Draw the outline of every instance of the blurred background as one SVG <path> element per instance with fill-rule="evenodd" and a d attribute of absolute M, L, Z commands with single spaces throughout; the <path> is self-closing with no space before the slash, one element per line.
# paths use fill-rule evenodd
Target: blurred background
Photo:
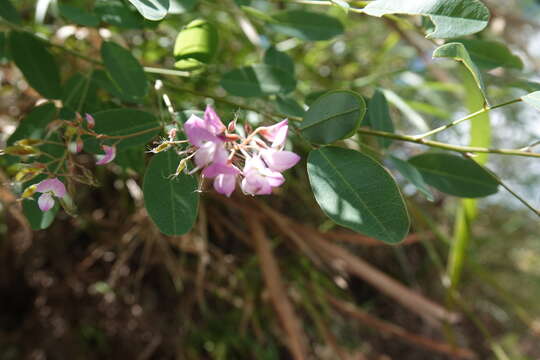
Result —
<path fill-rule="evenodd" d="M 402 245 L 389 246 L 338 227 L 325 217 L 313 198 L 305 170 L 305 160 L 287 173 L 288 183 L 273 196 L 253 199 L 237 194 L 229 199 L 204 191 L 198 221 L 192 233 L 176 237 L 162 236 L 144 211 L 141 186 L 148 155 L 143 149 L 124 151 L 110 167 L 94 168 L 92 155 L 80 154 L 78 160 L 93 171 L 101 186 L 78 186 L 75 200 L 79 209 L 76 218 L 61 212 L 47 229 L 37 230 L 26 219 L 9 180 L 8 163 L 0 157 L 0 360 L 25 359 L 291 359 L 294 343 L 314 359 L 540 359 L 540 224 L 537 216 L 505 190 L 478 202 L 457 290 L 452 294 L 448 287 L 447 260 L 456 235 L 456 213 L 462 200 L 435 192 L 435 201 L 428 201 L 387 163 L 404 192 L 412 219 L 411 233 Z M 265 120 L 259 113 L 243 109 L 241 104 L 266 111 L 297 112 L 326 90 L 348 88 L 369 98 L 377 88 L 384 89 L 397 133 L 412 134 L 424 127 L 430 129 L 472 112 L 466 107 L 470 90 L 457 62 L 431 59 L 431 53 L 440 43 L 424 39 L 422 18 L 402 16 L 392 20 L 344 12 L 338 8 L 288 1 L 239 0 L 235 1 L 173 0 L 174 11 L 158 24 L 143 20 L 127 1 L 53 0 L 13 0 L 23 20 L 23 28 L 96 60 L 104 38 L 127 46 L 144 66 L 174 69 L 173 46 L 179 30 L 195 18 L 203 18 L 218 26 L 220 41 L 217 59 L 203 70 L 183 76 L 148 75 L 152 80 L 163 79 L 164 87 L 136 107 L 163 115 L 162 93 L 168 94 L 178 115 L 213 104 L 226 122 L 237 116 L 255 125 Z M 483 69 L 491 103 L 497 104 L 540 89 L 540 1 L 484 0 L 492 15 L 489 28 L 469 38 L 503 42 L 523 62 L 523 68 Z M 302 107 L 298 110 L 279 98 L 247 100 L 229 97 L 219 85 L 220 75 L 236 67 L 262 61 L 263 49 L 271 45 L 293 57 L 298 87 L 290 97 Z M 345 33 L 328 41 L 304 42 L 273 32 L 240 9 L 245 4 L 266 13 L 297 8 L 328 12 L 345 23 Z M 0 147 L 41 98 L 29 85 L 12 62 L 5 40 L 9 25 L 0 21 Z M 523 148 L 540 140 L 540 112 L 520 104 L 489 112 L 493 148 Z M 540 162 L 534 159 L 490 155 L 487 164 L 507 185 L 536 207 L 540 207 Z M 92 64 L 53 47 L 63 81 L 90 74 Z M 59 13 L 57 3 L 68 3 L 102 15 L 99 29 L 74 24 Z M 122 106 L 122 102 L 92 82 L 84 106 L 85 113 Z M 437 140 L 462 145 L 469 144 L 469 123 L 464 123 L 438 135 Z M 419 145 L 394 142 L 387 151 L 403 159 L 426 150 Z M 351 139 L 348 145 L 378 156 L 382 150 L 375 138 Z M 257 32 L 259 44 L 246 39 L 246 22 Z M 309 149 L 293 136 L 294 149 L 305 157 Z M 119 7 L 118 13 L 99 13 L 105 2 Z"/>

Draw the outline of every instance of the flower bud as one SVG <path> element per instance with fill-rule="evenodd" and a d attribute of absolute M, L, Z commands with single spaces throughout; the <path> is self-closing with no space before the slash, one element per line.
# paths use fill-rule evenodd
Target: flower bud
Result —
<path fill-rule="evenodd" d="M 29 167 L 28 168 L 24 168 L 18 172 L 17 173 L 14 178 L 16 182 L 24 182 L 28 181 L 32 179 L 43 172 L 43 168 Z"/>
<path fill-rule="evenodd" d="M 39 154 L 39 151 L 31 146 L 21 145 L 13 145 L 15 146 L 10 146 L 3 150 L 2 154 L 5 154 L 17 156 L 35 156 Z"/>
<path fill-rule="evenodd" d="M 36 186 L 35 184 L 30 186 L 25 189 L 21 196 L 23 199 L 31 197 L 35 193 L 37 189 L 37 184 Z"/>
<path fill-rule="evenodd" d="M 163 143 L 159 145 L 151 150 L 149 151 L 152 153 L 158 153 L 163 151 L 169 148 L 170 147 L 170 143 L 166 142 L 163 142 Z"/>

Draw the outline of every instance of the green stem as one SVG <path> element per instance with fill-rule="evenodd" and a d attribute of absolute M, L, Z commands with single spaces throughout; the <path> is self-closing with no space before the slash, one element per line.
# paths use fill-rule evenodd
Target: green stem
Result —
<path fill-rule="evenodd" d="M 465 121 L 470 120 L 480 115 L 488 112 L 492 110 L 512 104 L 522 101 L 521 97 L 503 103 L 491 106 L 487 106 L 477 111 L 459 119 L 455 120 L 448 124 L 439 127 L 422 134 L 415 136 L 415 138 L 419 140 L 443 131 L 448 129 Z"/>
<path fill-rule="evenodd" d="M 362 134 L 375 136 L 394 139 L 395 140 L 415 143 L 435 148 L 443 149 L 461 153 L 490 153 L 504 155 L 509 155 L 540 158 L 540 153 L 536 153 L 512 149 L 494 149 L 470 146 L 463 146 L 453 145 L 441 142 L 423 139 L 419 139 L 414 136 L 396 134 L 388 132 L 374 130 L 362 128 L 357 130 L 358 133 Z M 298 120 L 295 117 L 293 120 Z M 292 119 L 290 116 L 289 119 Z"/>

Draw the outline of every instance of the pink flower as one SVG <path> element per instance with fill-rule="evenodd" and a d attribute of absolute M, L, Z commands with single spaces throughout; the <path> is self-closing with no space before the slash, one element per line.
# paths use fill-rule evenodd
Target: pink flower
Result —
<path fill-rule="evenodd" d="M 85 117 L 87 124 L 87 126 L 89 129 L 93 129 L 95 125 L 95 120 L 92 115 L 91 115 L 87 113 L 86 112 Z"/>
<path fill-rule="evenodd" d="M 293 152 L 273 149 L 265 149 L 261 151 L 261 155 L 264 161 L 271 170 L 275 171 L 282 172 L 296 165 L 300 161 L 300 156 Z"/>
<path fill-rule="evenodd" d="M 212 163 L 224 163 L 227 161 L 228 153 L 224 146 L 223 142 L 219 141 L 214 142 L 210 141 L 204 141 L 201 146 L 195 153 L 194 157 L 197 167 L 201 168 L 208 165 Z"/>
<path fill-rule="evenodd" d="M 99 155 L 97 156 L 98 160 L 95 165 L 104 165 L 109 163 L 114 160 L 114 159 L 116 155 L 116 148 L 117 147 L 113 146 L 102 145 L 102 149 L 104 150 L 105 154 L 106 155 Z"/>
<path fill-rule="evenodd" d="M 280 172 L 274 171 L 268 168 L 260 158 L 259 156 L 247 159 L 243 172 L 244 178 L 241 183 L 241 187 L 244 192 L 251 195 L 267 195 L 272 193 L 272 188 L 281 186 L 285 180 L 283 176 Z"/>
<path fill-rule="evenodd" d="M 193 114 L 184 125 L 184 129 L 190 143 L 198 148 L 195 154 L 195 162 L 197 167 L 201 168 L 213 162 L 223 163 L 227 160 L 228 154 L 224 146 L 224 142 L 216 136 L 216 131 L 218 131 L 214 125 L 210 126 L 210 122 L 205 119 L 214 117 L 210 113 L 204 120 Z M 217 121 L 221 122 L 218 117 Z"/>
<path fill-rule="evenodd" d="M 41 181 L 37 184 L 36 191 L 42 193 L 38 200 L 38 205 L 41 211 L 45 212 L 50 210 L 54 206 L 55 202 L 53 196 L 60 198 L 64 197 L 66 194 L 66 189 L 63 183 L 57 178 L 52 178 Z"/>
<path fill-rule="evenodd" d="M 216 191 L 229 197 L 233 192 L 235 188 L 236 184 L 236 177 L 240 174 L 240 170 L 233 165 L 221 163 L 213 163 L 213 164 L 204 169 L 202 173 L 204 177 L 214 178 L 214 182 L 213 184 Z"/>
<path fill-rule="evenodd" d="M 274 125 L 266 127 L 260 127 L 259 133 L 268 140 L 272 142 L 272 147 L 275 148 L 284 145 L 287 136 L 288 130 L 288 120 L 286 119 Z"/>
<path fill-rule="evenodd" d="M 207 105 L 204 115 L 204 120 L 208 129 L 212 134 L 217 135 L 218 135 L 222 133 L 227 129 L 223 123 L 213 108 L 209 105 Z"/>

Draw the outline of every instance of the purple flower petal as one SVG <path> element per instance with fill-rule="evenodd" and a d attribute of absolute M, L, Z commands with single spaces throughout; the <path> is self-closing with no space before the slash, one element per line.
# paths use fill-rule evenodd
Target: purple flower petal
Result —
<path fill-rule="evenodd" d="M 287 136 L 288 130 L 288 120 L 286 119 L 274 125 L 268 127 L 264 127 L 259 130 L 259 133 L 268 140 L 272 142 L 272 147 L 276 148 L 277 147 L 282 146 L 285 142 Z"/>
<path fill-rule="evenodd" d="M 50 210 L 54 206 L 55 202 L 51 194 L 52 193 L 46 192 L 41 195 L 38 200 L 38 207 L 39 207 L 41 211 L 45 212 Z"/>
<path fill-rule="evenodd" d="M 37 183 L 36 191 L 42 193 L 51 193 L 55 196 L 61 198 L 66 195 L 66 189 L 64 184 L 57 178 L 52 178 L 41 181 L 38 185 Z"/>
<path fill-rule="evenodd" d="M 197 147 L 202 147 L 203 143 L 209 141 L 216 142 L 221 141 L 213 134 L 208 129 L 204 120 L 200 118 L 193 114 L 184 125 L 184 130 L 188 138 L 189 142 L 193 145 Z"/>
<path fill-rule="evenodd" d="M 214 184 L 213 184 L 216 191 L 221 194 L 226 195 L 228 198 L 233 193 L 236 185 L 236 175 L 226 174 L 219 174 L 214 180 Z"/>
<path fill-rule="evenodd" d="M 288 151 L 278 151 L 274 149 L 261 150 L 261 154 L 265 162 L 271 170 L 281 172 L 286 170 L 292 167 L 298 163 L 301 158 L 296 153 Z"/>
<path fill-rule="evenodd" d="M 218 176 L 221 175 L 238 175 L 241 171 L 235 167 L 236 166 L 226 164 L 218 163 L 214 163 L 204 169 L 202 173 L 202 175 L 209 178 L 213 178 Z"/>
<path fill-rule="evenodd" d="M 85 119 L 87 123 L 87 127 L 90 129 L 94 128 L 95 124 L 95 120 L 93 116 L 87 113 L 85 115 Z"/>
<path fill-rule="evenodd" d="M 204 141 L 196 152 L 194 158 L 196 165 L 200 168 L 204 167 L 211 163 L 218 163 L 225 164 L 227 160 L 228 153 L 221 141 L 216 142 L 208 141 Z"/>
<path fill-rule="evenodd" d="M 213 108 L 209 105 L 207 105 L 204 115 L 204 119 L 208 130 L 214 135 L 218 135 L 222 133 L 227 129 Z"/>
<path fill-rule="evenodd" d="M 117 147 L 113 146 L 102 145 L 102 149 L 104 150 L 105 154 L 106 155 L 98 155 L 98 160 L 95 165 L 102 165 L 107 164 L 114 160 L 116 156 L 116 148 Z"/>

